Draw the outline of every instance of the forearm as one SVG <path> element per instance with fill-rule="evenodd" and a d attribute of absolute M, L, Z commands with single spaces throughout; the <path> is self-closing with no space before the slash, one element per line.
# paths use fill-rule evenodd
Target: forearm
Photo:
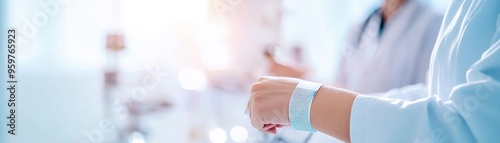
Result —
<path fill-rule="evenodd" d="M 327 86 L 323 86 L 317 93 L 312 103 L 310 117 L 312 126 L 317 130 L 324 133 L 346 142 L 350 142 L 350 122 L 351 108 L 357 93 L 333 87 Z"/>

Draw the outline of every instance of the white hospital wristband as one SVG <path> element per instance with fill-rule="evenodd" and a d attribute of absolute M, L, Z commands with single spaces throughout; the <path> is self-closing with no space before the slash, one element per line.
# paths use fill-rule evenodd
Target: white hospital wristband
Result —
<path fill-rule="evenodd" d="M 295 130 L 310 132 L 316 132 L 316 131 L 312 126 L 310 120 L 310 110 L 312 101 L 317 92 L 322 85 L 322 84 L 306 81 L 300 81 L 292 94 L 289 105 L 289 116 L 290 122 L 292 126 Z"/>

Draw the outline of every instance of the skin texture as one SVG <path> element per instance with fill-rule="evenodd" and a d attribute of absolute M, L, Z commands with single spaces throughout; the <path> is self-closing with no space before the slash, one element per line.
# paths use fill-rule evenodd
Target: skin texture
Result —
<path fill-rule="evenodd" d="M 395 15 L 401 6 L 403 5 L 408 1 L 406 0 L 385 0 L 383 5 L 382 6 L 382 15 L 383 21 L 390 21 Z"/>
<path fill-rule="evenodd" d="M 290 77 L 299 78 L 303 77 L 305 73 L 309 71 L 309 70 L 307 66 L 300 63 L 294 61 L 290 61 L 286 63 L 282 62 L 279 62 L 275 60 L 274 55 L 273 55 L 267 51 L 266 51 L 264 55 L 265 55 L 267 62 L 268 60 L 269 66 L 268 72 L 276 76 L 281 76 Z"/>
<path fill-rule="evenodd" d="M 260 77 L 257 82 L 252 85 L 252 92 L 248 103 L 248 107 L 252 124 L 255 128 L 268 133 L 276 133 L 277 129 L 283 126 L 291 125 L 290 123 L 288 111 L 290 98 L 296 86 L 300 80 L 299 79 L 283 77 Z M 313 127 L 317 130 L 346 142 L 350 142 L 349 130 L 351 107 L 357 93 L 329 86 L 322 86 L 317 93 L 313 100 L 311 107 L 311 122 Z"/>
<path fill-rule="evenodd" d="M 300 80 L 295 78 L 275 77 L 262 77 L 252 85 L 252 94 L 248 103 L 248 108 L 250 111 L 250 118 L 254 127 L 262 131 L 270 133 L 276 133 L 278 127 L 290 125 L 288 113 L 288 107 L 291 95 L 296 86 Z M 339 88 L 323 85 L 318 91 L 312 102 L 311 109 L 311 123 L 314 129 L 346 142 L 350 142 L 350 118 L 352 105 L 357 93 Z M 275 75 L 300 78 L 309 70 L 299 63 L 280 63 L 274 60 L 273 55 L 267 54 L 266 56 L 270 64 L 269 72 Z M 401 6 L 405 4 L 408 0 L 385 0 L 382 6 L 382 13 L 383 21 L 389 21 L 394 17 Z"/>

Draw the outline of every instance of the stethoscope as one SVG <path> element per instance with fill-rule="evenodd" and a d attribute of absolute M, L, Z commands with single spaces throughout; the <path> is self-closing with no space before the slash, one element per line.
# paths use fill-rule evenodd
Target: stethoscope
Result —
<path fill-rule="evenodd" d="M 372 61 L 377 52 L 379 39 L 381 35 L 381 30 L 383 30 L 383 22 L 381 14 L 381 10 L 380 8 L 373 11 L 369 16 L 362 24 L 359 32 L 356 38 L 354 43 L 351 43 L 351 48 L 347 49 L 353 51 L 345 51 L 349 53 L 353 55 L 347 55 L 347 57 L 353 57 L 355 61 L 356 60 L 363 60 L 360 62 L 367 62 Z M 362 76 L 350 77 L 352 78 L 356 78 L 351 81 L 358 82 L 362 81 Z M 348 88 L 352 90 L 357 89 L 358 83 L 351 83 L 352 87 Z M 364 71 L 359 69 L 352 69 L 355 71 Z M 354 58 L 359 56 L 363 58 Z M 363 68 L 362 66 L 358 68 Z"/>
<path fill-rule="evenodd" d="M 374 28 L 372 28 L 371 21 L 382 21 L 380 16 L 377 17 L 377 15 L 380 11 L 380 9 L 378 9 L 373 12 L 370 15 L 367 19 L 367 20 L 363 22 L 363 25 L 359 34 L 357 41 L 358 44 L 354 46 L 359 50 L 361 49 L 365 50 L 366 46 L 364 46 L 358 43 L 362 43 L 366 42 L 363 36 L 371 32 L 375 33 L 379 33 L 381 31 L 374 31 Z M 287 143 L 286 139 L 281 135 L 276 135 L 267 143 Z M 301 142 L 305 143 L 308 143 L 312 137 L 314 133 L 309 133 L 307 137 Z M 273 55 L 274 51 L 276 49 L 267 49 L 269 50 L 265 52 L 266 56 Z M 248 114 L 248 108 L 244 113 Z M 380 26 L 380 23 L 376 24 L 375 26 Z M 263 135 L 267 137 L 268 133 Z M 374 51 L 370 51 L 373 55 Z M 367 39 L 370 40 L 374 40 L 372 39 Z M 371 49 L 369 50 L 374 50 L 375 49 Z"/>
<path fill-rule="evenodd" d="M 362 24 L 361 29 L 357 38 L 357 43 L 361 43 L 363 39 L 363 35 L 365 35 L 370 32 L 379 33 L 380 33 L 380 31 L 376 31 L 384 28 L 379 27 L 383 24 L 384 24 L 382 19 L 381 12 L 382 11 L 381 8 L 377 8 L 379 9 L 374 10 L 369 16 Z M 374 30 L 372 27 L 371 22 L 373 22 L 374 21 L 379 21 L 373 26 L 378 26 L 378 28 L 375 28 L 378 30 Z M 361 48 L 359 44 L 355 47 Z"/>

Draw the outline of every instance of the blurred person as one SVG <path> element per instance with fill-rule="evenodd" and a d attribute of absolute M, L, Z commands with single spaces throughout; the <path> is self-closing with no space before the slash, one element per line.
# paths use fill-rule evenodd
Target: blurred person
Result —
<path fill-rule="evenodd" d="M 346 52 L 342 56 L 336 76 L 334 80 L 333 85 L 362 93 L 366 93 L 385 92 L 391 89 L 403 87 L 409 85 L 413 85 L 405 88 L 415 88 L 424 87 L 431 53 L 437 37 L 442 19 L 442 15 L 425 5 L 419 0 L 384 0 L 383 4 L 370 13 L 368 17 L 358 25 L 352 28 L 347 43 Z M 310 79 L 309 68 L 303 64 L 289 60 L 279 62 L 274 60 L 273 49 L 266 51 L 265 55 L 270 63 L 270 67 L 269 71 L 274 75 Z M 306 137 L 286 129 L 278 137 L 283 138 L 288 141 L 297 140 L 303 140 L 312 136 L 310 135 Z M 327 140 L 328 137 L 321 135 L 314 135 L 311 140 Z M 421 97 L 417 95 L 408 95 L 413 99 L 417 99 Z M 301 60 L 299 57 L 294 59 Z M 298 56 L 296 52 L 294 57 Z"/>
<path fill-rule="evenodd" d="M 429 92 L 420 93 L 423 98 L 412 101 L 406 100 L 407 91 L 382 93 L 385 97 L 378 97 L 357 93 L 353 91 L 292 78 L 280 77 L 263 77 L 252 85 L 252 95 L 248 102 L 249 114 L 253 126 L 258 129 L 270 133 L 276 133 L 276 128 L 291 125 L 297 130 L 312 132 L 319 131 L 344 141 L 357 143 L 368 142 L 455 142 L 499 142 L 500 120 L 500 0 L 453 0 L 445 15 L 439 35 L 431 57 L 429 85 L 421 88 Z M 389 73 L 391 69 L 383 69 Z M 383 78 L 379 83 L 385 83 Z"/>
<path fill-rule="evenodd" d="M 337 74 L 333 84 L 334 85 L 363 93 L 384 92 L 391 89 L 419 83 L 424 83 L 426 79 L 430 56 L 432 50 L 441 24 L 442 16 L 417 0 L 385 0 L 383 4 L 369 15 L 362 23 L 352 28 L 347 42 L 346 53 L 342 56 Z M 274 75 L 309 79 L 310 75 L 307 74 L 309 70 L 306 65 L 296 62 L 291 61 L 283 62 L 278 62 L 274 59 L 273 55 L 268 53 L 266 56 L 270 64 L 269 72 Z"/>

